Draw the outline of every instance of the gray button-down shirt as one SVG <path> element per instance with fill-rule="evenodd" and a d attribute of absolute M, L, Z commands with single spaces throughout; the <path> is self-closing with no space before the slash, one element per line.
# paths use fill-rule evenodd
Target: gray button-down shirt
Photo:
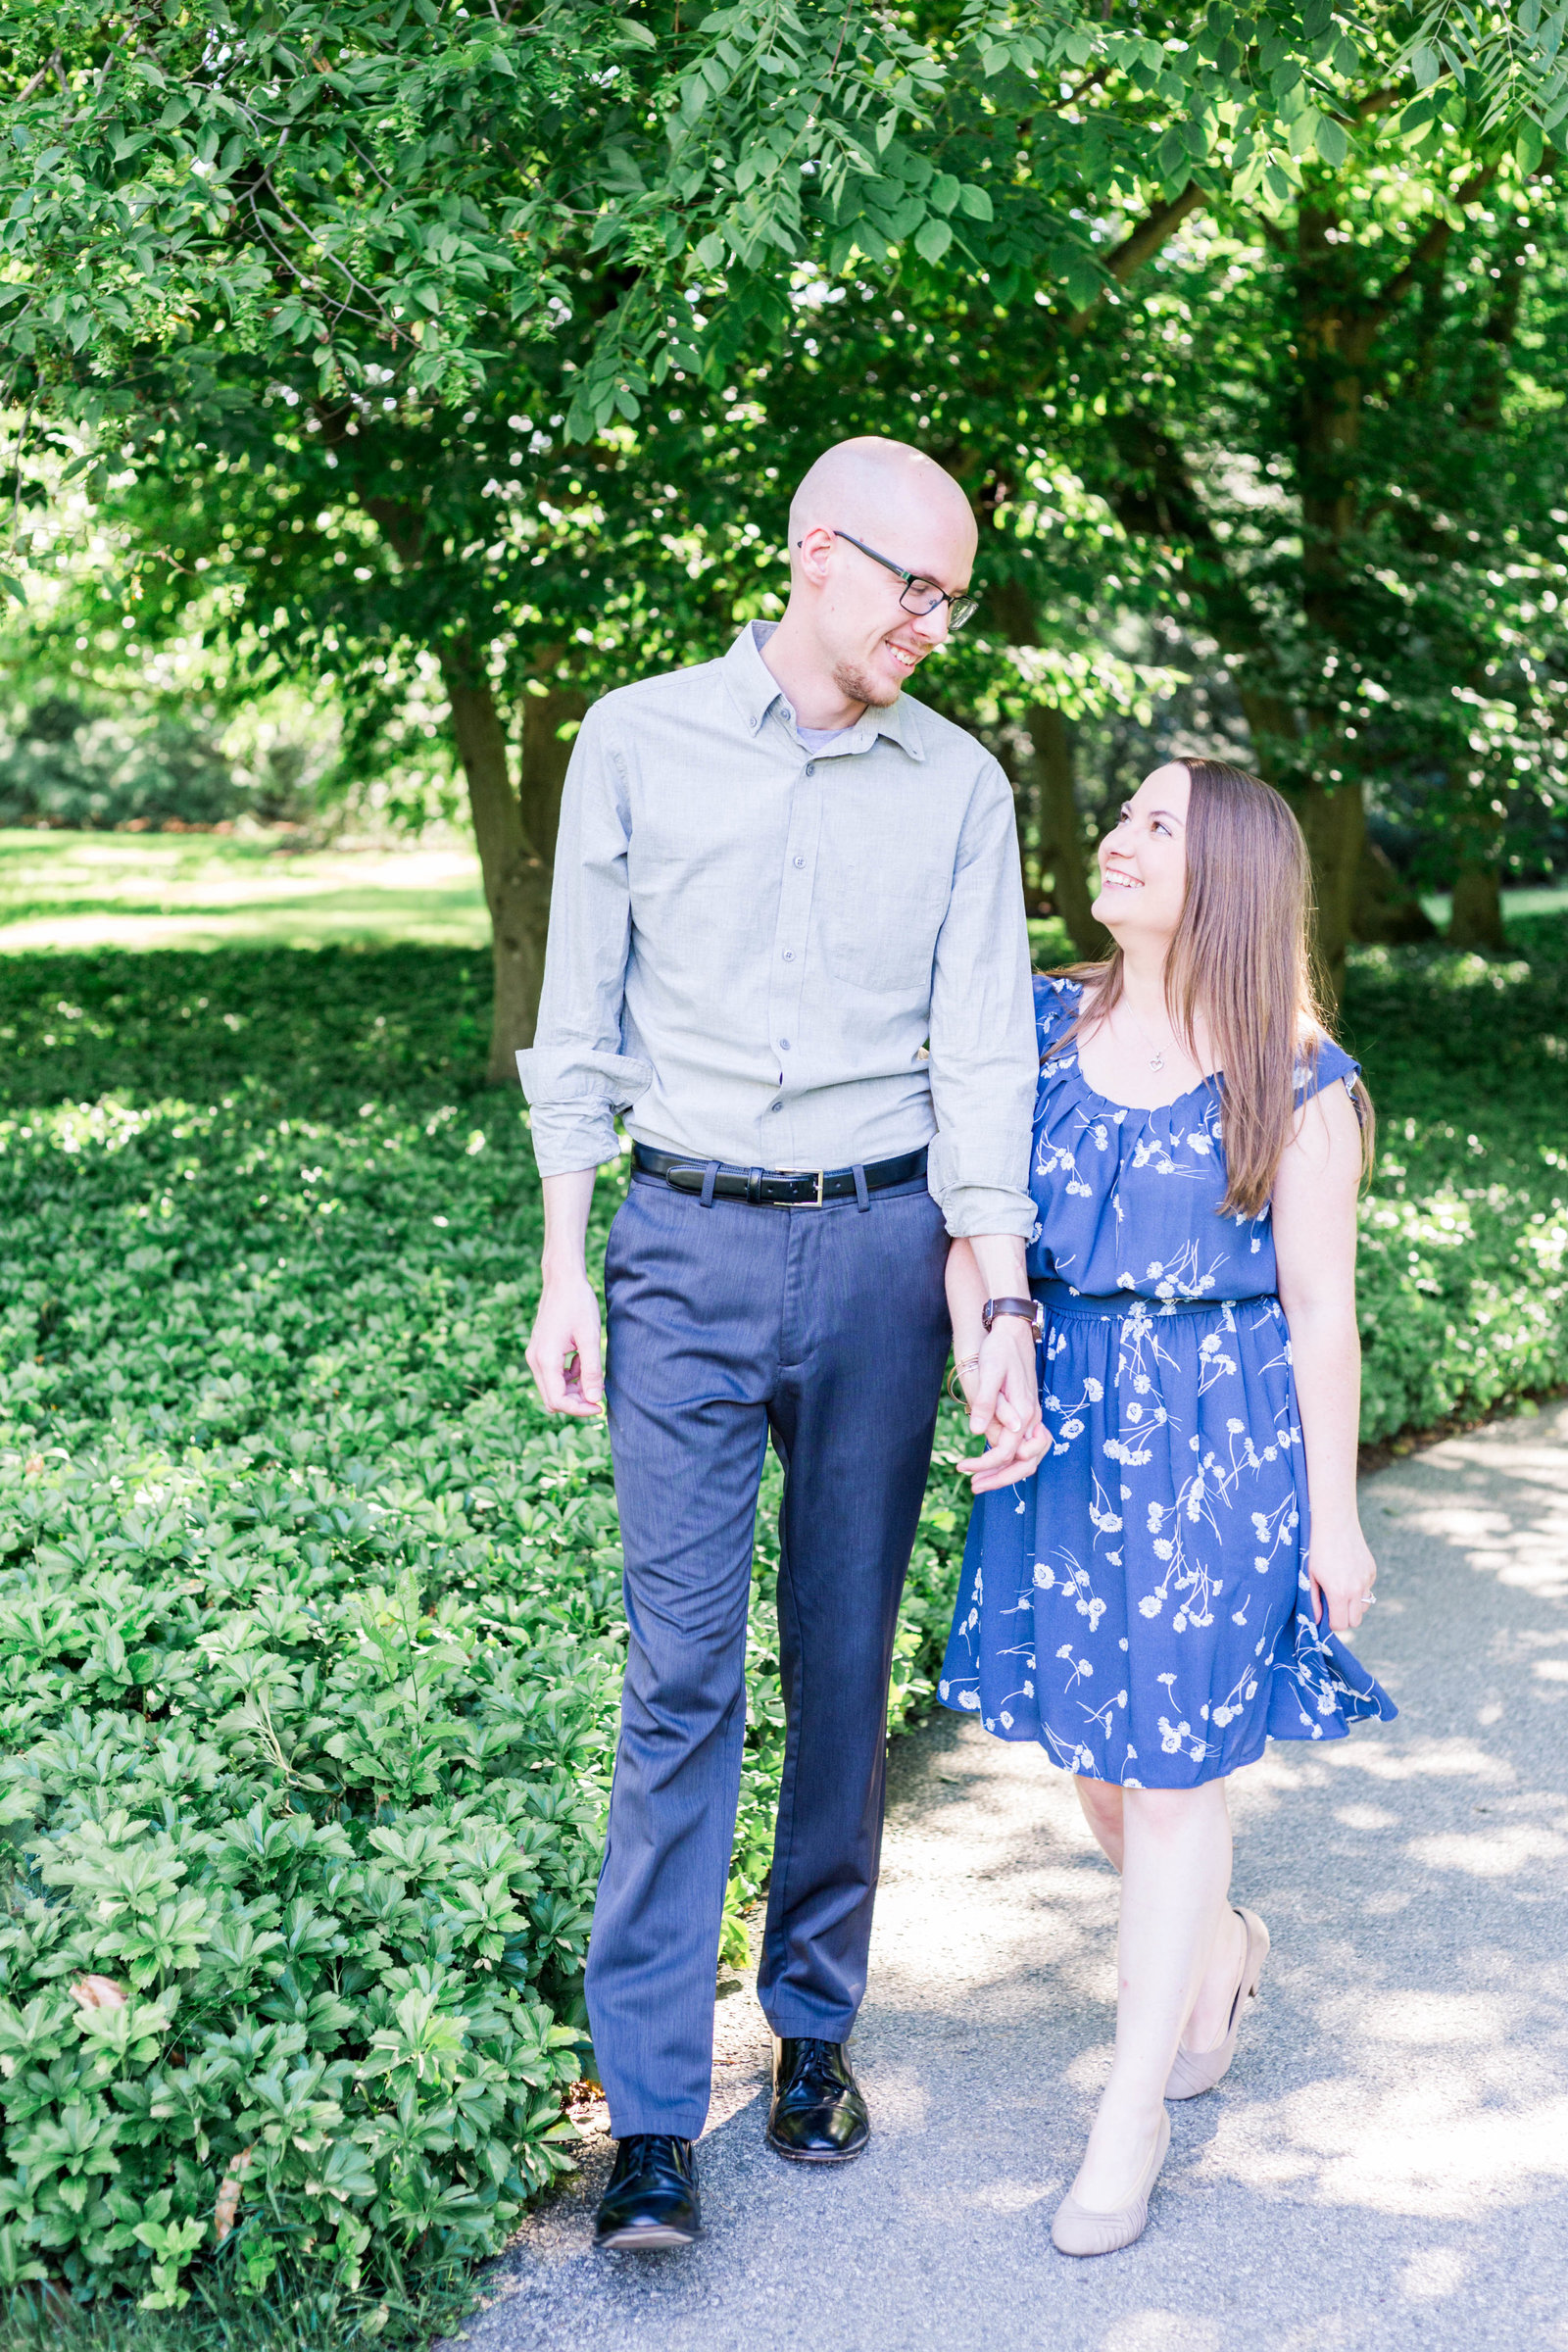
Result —
<path fill-rule="evenodd" d="M 865 715 L 821 755 L 808 752 L 758 646 L 771 631 L 746 628 L 723 659 L 611 692 L 588 711 L 572 753 L 560 823 L 545 981 L 534 1047 L 517 1055 L 540 1171 L 564 1174 L 614 1158 L 616 1113 L 636 1141 L 697 1159 L 794 1171 L 869 1163 L 930 1144 L 929 1184 L 953 1234 L 1031 1233 L 1036 1213 L 1026 1188 L 1037 1053 L 1011 791 L 998 764 L 969 734 L 906 697 Z"/>

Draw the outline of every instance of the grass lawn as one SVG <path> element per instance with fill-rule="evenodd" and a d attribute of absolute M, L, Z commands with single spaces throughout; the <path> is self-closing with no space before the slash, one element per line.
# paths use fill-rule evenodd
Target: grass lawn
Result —
<path fill-rule="evenodd" d="M 11 953 L 0 974 L 0 2286 L 148 2301 L 146 2320 L 83 2323 L 104 2349 L 418 2339 L 464 2268 L 496 2244 L 569 2150 L 560 2093 L 586 2061 L 579 1991 L 623 1641 L 612 1489 L 602 1429 L 557 1430 L 539 1414 L 521 1357 L 538 1278 L 539 1195 L 519 1098 L 482 1090 L 489 956 L 473 945 L 327 943 Z M 1384 1437 L 1568 1381 L 1568 924 L 1523 916 L 1509 956 L 1365 950 L 1354 957 L 1345 1026 L 1378 1102 L 1386 1152 L 1362 1219 L 1368 1435 Z M 759 1520 L 746 1770 L 729 1933 L 765 1868 L 783 1724 L 772 1618 L 774 1470 Z M 945 1636 L 965 1522 L 946 1419 L 897 1642 L 894 1727 L 925 1702 Z M 127 867 L 207 893 L 248 874 L 275 909 L 270 854 L 192 839 L 125 844 Z M 104 920 L 137 919 L 89 869 L 66 860 Z M 56 2306 L 33 2324 L 16 2307 L 18 2344 L 71 2333 Z M 124 1995 L 98 2009 L 72 1995 L 89 1974 Z M 213 2220 L 227 2180 L 238 2224 L 218 2250 Z M 75 900 L 25 836 L 55 904 Z M 596 1207 L 596 1250 L 618 1190 L 604 1179 Z"/>
<path fill-rule="evenodd" d="M 488 924 L 475 855 L 461 842 L 438 847 L 298 850 L 271 836 L 161 835 L 0 829 L 0 953 L 175 948 L 209 949 L 247 943 L 302 948 L 333 943 L 386 941 L 464 948 L 487 946 Z"/>

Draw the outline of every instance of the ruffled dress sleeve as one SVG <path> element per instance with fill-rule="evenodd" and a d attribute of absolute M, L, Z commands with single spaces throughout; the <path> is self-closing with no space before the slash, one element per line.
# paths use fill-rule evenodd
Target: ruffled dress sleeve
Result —
<path fill-rule="evenodd" d="M 1343 1084 L 1356 1109 L 1358 1120 L 1362 1114 L 1357 1085 L 1361 1066 L 1330 1037 L 1324 1035 L 1318 1042 L 1315 1053 L 1305 1051 L 1298 1054 L 1295 1083 L 1297 1102 L 1302 1103 L 1331 1085 Z"/>
<path fill-rule="evenodd" d="M 1033 982 L 1038 1051 L 1043 1061 L 1053 1043 L 1075 1016 L 1082 992 L 1080 984 L 1054 976 L 1036 975 Z"/>

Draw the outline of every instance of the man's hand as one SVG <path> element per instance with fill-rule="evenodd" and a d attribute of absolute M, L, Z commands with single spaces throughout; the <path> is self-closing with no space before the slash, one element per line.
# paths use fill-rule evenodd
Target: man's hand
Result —
<path fill-rule="evenodd" d="M 585 1238 L 596 1171 L 589 1169 L 543 1179 L 546 1228 L 543 1261 L 543 1291 L 525 1356 L 547 1411 L 584 1419 L 597 1416 L 603 1408 L 601 1321 L 598 1300 L 585 1270 Z"/>
<path fill-rule="evenodd" d="M 986 1436 L 987 1453 L 959 1466 L 970 1478 L 977 1494 L 1032 1476 L 1052 1442 L 1043 1424 L 1036 1368 L 1036 1347 L 1030 1325 L 1021 1317 L 1000 1315 L 983 1341 L 975 1373 L 964 1382 L 972 1434 Z"/>
<path fill-rule="evenodd" d="M 603 1405 L 601 1324 L 598 1300 L 584 1271 L 573 1281 L 570 1277 L 547 1279 L 525 1355 L 547 1411 L 582 1418 L 597 1416 Z"/>

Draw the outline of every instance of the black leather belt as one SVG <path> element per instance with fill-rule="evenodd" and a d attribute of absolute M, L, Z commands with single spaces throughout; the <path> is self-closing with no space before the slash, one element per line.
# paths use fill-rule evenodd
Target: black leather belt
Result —
<path fill-rule="evenodd" d="M 747 1169 L 719 1163 L 712 1175 L 710 1196 L 763 1205 L 817 1206 L 843 1199 L 858 1198 L 857 1171 L 854 1166 L 831 1170 L 790 1173 L 755 1167 Z M 635 1171 L 662 1179 L 672 1189 L 684 1194 L 703 1195 L 713 1163 L 659 1152 L 634 1143 L 631 1160 Z M 868 1194 L 915 1180 L 927 1172 L 928 1149 L 922 1149 L 862 1167 L 858 1171 Z"/>

